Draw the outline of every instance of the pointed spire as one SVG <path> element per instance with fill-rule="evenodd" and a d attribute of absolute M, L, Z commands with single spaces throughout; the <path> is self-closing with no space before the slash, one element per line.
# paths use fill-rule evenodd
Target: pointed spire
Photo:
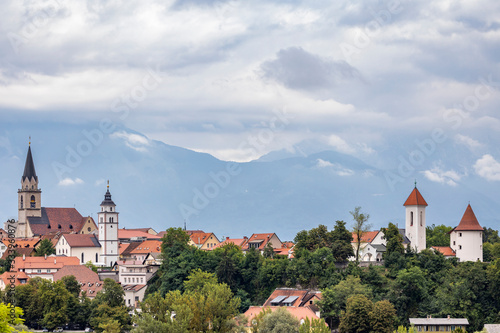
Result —
<path fill-rule="evenodd" d="M 454 230 L 463 231 L 480 231 L 484 230 L 480 225 L 472 209 L 470 203 L 467 207 L 465 212 L 459 224 Z"/>
<path fill-rule="evenodd" d="M 109 190 L 109 179 L 107 182 L 107 191 L 105 194 L 104 199 L 101 204 L 101 206 L 116 206 L 111 197 L 111 194 Z"/>
<path fill-rule="evenodd" d="M 428 206 L 428 205 L 423 197 L 420 193 L 416 186 L 416 180 L 415 182 L 415 187 L 409 196 L 404 204 L 404 206 L 411 206 L 415 205 L 420 206 Z"/>
<path fill-rule="evenodd" d="M 24 182 L 26 178 L 27 179 L 29 180 L 33 179 L 36 181 L 38 181 L 33 160 L 30 146 L 31 142 L 30 142 L 26 159 L 24 172 L 22 178 L 22 182 Z"/>

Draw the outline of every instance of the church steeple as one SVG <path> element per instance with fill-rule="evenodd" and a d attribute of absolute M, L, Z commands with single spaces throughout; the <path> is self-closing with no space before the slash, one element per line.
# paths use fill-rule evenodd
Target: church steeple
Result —
<path fill-rule="evenodd" d="M 31 146 L 29 145 L 28 151 L 25 164 L 24 172 L 21 181 L 24 182 L 27 178 L 29 182 L 33 179 L 38 182 L 38 179 L 36 173 L 32 155 L 31 150 Z"/>

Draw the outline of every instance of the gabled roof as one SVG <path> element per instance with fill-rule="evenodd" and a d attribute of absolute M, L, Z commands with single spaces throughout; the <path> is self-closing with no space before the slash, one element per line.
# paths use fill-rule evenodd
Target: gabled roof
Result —
<path fill-rule="evenodd" d="M 410 324 L 419 325 L 469 325 L 468 319 L 464 318 L 409 318 Z"/>
<path fill-rule="evenodd" d="M 155 235 L 150 234 L 146 232 L 134 230 L 132 229 L 128 229 L 120 228 L 122 229 L 118 229 L 118 238 L 121 239 L 141 238 L 150 239 L 161 239 L 161 236 Z"/>
<path fill-rule="evenodd" d="M 316 297 L 321 298 L 321 292 L 311 291 L 303 289 L 285 288 L 276 288 L 270 296 L 266 301 L 263 306 L 267 306 L 282 305 L 286 303 L 290 306 L 298 307 L 307 305 L 307 301 L 316 296 Z"/>
<path fill-rule="evenodd" d="M 207 241 L 212 235 L 217 239 L 215 235 L 216 234 L 211 233 L 199 232 L 194 232 L 189 235 L 192 242 L 195 244 L 200 246 L 206 243 Z"/>
<path fill-rule="evenodd" d="M 101 247 L 101 244 L 99 242 L 98 238 L 93 234 L 65 234 L 60 238 L 64 238 L 71 247 Z"/>
<path fill-rule="evenodd" d="M 22 248 L 24 247 L 20 247 L 18 248 L 14 248 L 14 249 L 17 254 L 16 256 L 23 256 L 27 257 L 31 256 L 36 253 L 35 249 L 34 247 Z M 11 254 L 10 251 L 6 250 L 2 256 L 1 259 L 2 259 L 6 260 L 9 256 Z"/>
<path fill-rule="evenodd" d="M 34 235 L 44 235 L 49 233 L 58 232 L 68 233 L 73 232 L 78 232 L 81 230 L 82 226 L 86 220 L 75 208 L 53 208 L 41 207 L 41 217 L 28 217 L 30 227 Z"/>
<path fill-rule="evenodd" d="M 367 231 L 369 232 L 365 232 L 362 234 L 361 241 L 363 243 L 370 243 L 373 241 L 380 231 Z M 357 241 L 357 236 L 355 232 L 353 232 L 352 235 L 353 240 L 352 243 L 356 243 Z"/>
<path fill-rule="evenodd" d="M 98 274 L 93 271 L 89 268 L 84 265 L 66 265 L 57 272 L 53 274 L 54 281 L 57 281 L 61 279 L 65 276 L 73 275 L 80 284 L 82 293 L 84 290 L 89 298 L 93 298 L 98 292 L 102 290 L 103 282 L 99 278 Z"/>
<path fill-rule="evenodd" d="M 156 253 L 160 253 L 161 251 L 161 246 L 162 242 L 159 240 L 147 240 L 138 244 L 140 245 L 136 247 L 129 253 L 133 254 L 147 254 L 155 252 Z"/>
<path fill-rule="evenodd" d="M 410 206 L 414 205 L 423 206 L 428 206 L 428 205 L 423 197 L 418 190 L 417 187 L 415 187 L 409 196 L 404 204 L 404 206 Z"/>
<path fill-rule="evenodd" d="M 470 203 L 467 207 L 465 212 L 459 224 L 454 230 L 457 231 L 482 231 L 484 230 L 480 225 L 470 205 Z"/>
<path fill-rule="evenodd" d="M 15 278 L 14 285 L 17 286 L 21 284 L 26 283 L 29 279 L 29 277 L 23 272 L 4 272 L 4 273 L 0 275 L 0 278 L 3 282 L 5 286 L 12 284 L 12 277 L 14 277 Z"/>
<path fill-rule="evenodd" d="M 445 256 L 449 256 L 448 257 L 452 256 L 456 256 L 456 254 L 454 250 L 450 247 L 444 246 L 432 246 L 431 248 L 441 253 Z"/>
<path fill-rule="evenodd" d="M 46 257 L 16 257 L 13 263 L 12 268 L 13 271 L 18 271 L 21 269 L 42 269 L 55 268 L 59 269 L 66 265 L 80 265 L 80 259 L 76 257 L 72 257 L 58 256 L 51 255 Z"/>
<path fill-rule="evenodd" d="M 135 292 L 139 291 L 147 286 L 147 285 L 142 284 L 144 285 L 122 285 L 123 290 L 126 291 L 131 291 Z"/>
<path fill-rule="evenodd" d="M 277 237 L 279 242 L 281 243 L 281 242 L 275 233 L 261 233 L 257 234 L 252 234 L 252 236 L 246 240 L 245 244 L 242 247 L 243 251 L 249 249 L 249 244 L 254 243 L 255 245 L 255 243 L 259 244 L 258 248 L 259 250 L 263 250 L 266 246 L 269 241 L 273 236 Z"/>
<path fill-rule="evenodd" d="M 12 243 L 14 248 L 35 248 L 41 240 L 40 238 L 15 238 L 15 241 L 16 242 Z M 7 246 L 9 246 L 9 240 L 6 239 L 1 241 Z"/>
<path fill-rule="evenodd" d="M 238 239 L 234 239 L 226 238 L 226 239 L 208 250 L 213 250 L 217 248 L 223 247 L 225 245 L 229 244 L 233 244 L 241 248 L 244 243 L 245 243 L 247 239 L 246 238 Z"/>
<path fill-rule="evenodd" d="M 29 180 L 34 179 L 35 181 L 39 181 L 36 174 L 31 151 L 31 147 L 29 146 L 27 155 L 26 159 L 24 172 L 22 178 L 22 182 L 24 182 L 26 178 L 27 179 Z"/>

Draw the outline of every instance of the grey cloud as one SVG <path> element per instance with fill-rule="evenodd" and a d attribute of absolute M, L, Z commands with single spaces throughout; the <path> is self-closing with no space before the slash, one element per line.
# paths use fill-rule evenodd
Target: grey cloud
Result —
<path fill-rule="evenodd" d="M 292 47 L 278 51 L 276 59 L 264 62 L 261 66 L 262 74 L 265 79 L 271 79 L 276 81 L 291 89 L 312 91 L 332 88 L 347 80 L 360 80 L 361 76 L 358 70 L 351 66 L 346 61 L 335 61 L 321 58 L 321 57 L 308 52 L 299 47 Z"/>

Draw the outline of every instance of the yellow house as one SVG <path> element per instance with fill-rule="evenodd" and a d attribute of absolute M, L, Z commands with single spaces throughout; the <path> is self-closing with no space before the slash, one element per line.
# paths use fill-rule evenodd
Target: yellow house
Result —
<path fill-rule="evenodd" d="M 189 245 L 196 246 L 200 249 L 204 250 L 208 250 L 211 249 L 220 243 L 220 242 L 214 233 L 196 232 L 194 232 L 189 235 L 190 237 Z"/>
<path fill-rule="evenodd" d="M 468 320 L 465 318 L 450 318 L 450 315 L 446 318 L 433 318 L 429 316 L 428 318 L 410 318 L 410 324 L 414 326 L 417 332 L 450 332 L 458 328 L 466 329 L 469 324 Z"/>

